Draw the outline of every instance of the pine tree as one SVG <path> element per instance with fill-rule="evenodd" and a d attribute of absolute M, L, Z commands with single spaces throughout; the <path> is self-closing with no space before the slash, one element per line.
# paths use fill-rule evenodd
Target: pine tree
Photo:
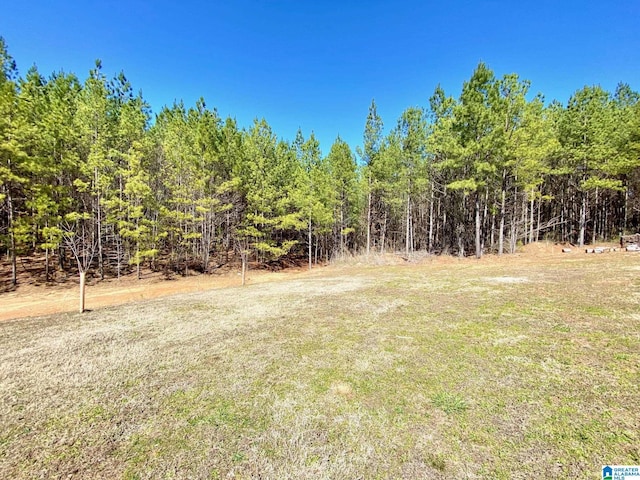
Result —
<path fill-rule="evenodd" d="M 46 84 L 46 105 L 41 125 L 42 132 L 42 160 L 46 166 L 50 176 L 42 180 L 41 203 L 42 207 L 39 211 L 42 240 L 40 247 L 45 250 L 45 271 L 48 280 L 49 274 L 49 261 L 50 253 L 63 246 L 62 217 L 73 208 L 73 180 L 79 177 L 79 136 L 75 123 L 75 118 L 81 86 L 76 76 L 60 72 L 51 75 Z M 64 251 L 59 251 L 59 261 L 62 268 L 65 264 Z"/>
<path fill-rule="evenodd" d="M 534 215 L 535 202 L 537 202 L 539 215 L 542 201 L 548 201 L 551 197 L 543 192 L 544 181 L 551 171 L 551 158 L 560 148 L 552 126 L 551 110 L 545 108 L 542 96 L 538 96 L 531 101 L 525 104 L 521 114 L 519 126 L 510 137 L 507 146 L 512 158 L 507 164 L 513 176 L 513 183 L 522 193 L 524 206 L 528 200 L 529 215 L 527 220 L 530 228 L 523 228 L 523 234 L 531 243 L 539 238 L 534 233 L 535 220 Z M 515 242 L 516 234 L 512 234 L 512 252 L 515 248 Z M 538 232 L 541 227 L 538 220 Z M 512 218 L 512 224 L 516 220 Z"/>
<path fill-rule="evenodd" d="M 587 224 L 590 219 L 594 228 L 593 218 L 589 218 L 589 198 L 593 193 L 596 206 L 599 199 L 600 189 L 618 189 L 622 185 L 617 179 L 608 178 L 609 160 L 615 156 L 613 145 L 613 118 L 609 95 L 599 86 L 582 88 L 572 96 L 562 118 L 561 129 L 561 141 L 568 168 L 575 173 L 571 174 L 572 184 L 578 197 L 579 210 L 578 229 L 578 245 L 584 246 L 586 238 Z"/>
<path fill-rule="evenodd" d="M 620 189 L 623 196 L 623 214 L 617 226 L 619 231 L 623 233 L 627 230 L 630 207 L 630 198 L 637 198 L 640 193 L 639 185 L 633 179 L 638 177 L 638 171 L 640 167 L 640 95 L 634 91 L 627 84 L 621 83 L 616 88 L 611 105 L 614 126 L 611 139 L 615 153 L 613 158 L 609 159 L 609 172 L 617 177 L 620 181 Z"/>
<path fill-rule="evenodd" d="M 348 144 L 338 137 L 332 146 L 326 161 L 331 183 L 330 190 L 333 196 L 332 201 L 334 212 L 334 249 L 338 250 L 340 255 L 344 255 L 349 244 L 348 239 L 354 236 L 356 229 L 359 204 L 357 194 L 357 167 L 354 156 Z"/>
<path fill-rule="evenodd" d="M 483 250 L 483 228 L 489 191 L 497 180 L 496 149 L 496 137 L 500 135 L 502 125 L 498 123 L 496 113 L 491 107 L 498 101 L 499 95 L 498 85 L 492 72 L 484 63 L 480 63 L 476 68 L 470 80 L 464 83 L 460 99 L 455 111 L 455 129 L 459 139 L 461 155 L 448 164 L 455 172 L 456 179 L 448 184 L 449 189 L 463 192 L 462 215 L 464 219 L 469 196 L 473 204 L 475 231 L 475 256 L 481 258 Z M 465 221 L 460 226 L 464 229 Z M 458 242 L 463 245 L 462 238 Z"/>
<path fill-rule="evenodd" d="M 190 123 L 189 114 L 181 101 L 170 108 L 165 107 L 156 119 L 155 133 L 160 149 L 160 158 L 156 164 L 162 171 L 161 185 L 162 195 L 159 215 L 160 229 L 166 237 L 170 262 L 187 274 L 191 258 L 195 258 L 201 238 L 201 233 L 198 228 L 199 220 L 199 212 L 197 212 L 197 201 L 201 197 L 203 188 L 203 178 L 201 174 L 200 160 L 197 154 L 194 128 Z"/>
<path fill-rule="evenodd" d="M 416 229 L 414 217 L 416 198 L 424 192 L 428 180 L 425 166 L 427 133 L 426 128 L 426 122 L 422 109 L 416 108 L 408 108 L 403 113 L 398 121 L 396 133 L 400 148 L 400 159 L 402 183 L 403 202 L 405 206 L 405 253 L 409 254 L 414 248 L 416 241 L 414 233 Z"/>
<path fill-rule="evenodd" d="M 454 197 L 448 196 L 447 185 L 451 180 L 448 176 L 449 165 L 463 154 L 454 128 L 456 101 L 453 97 L 447 96 L 439 84 L 429 100 L 429 135 L 427 141 L 427 149 L 432 157 L 430 176 L 431 199 L 431 206 L 429 236 L 429 251 L 431 252 L 436 239 L 434 237 L 438 236 L 441 248 L 446 252 L 449 248 L 455 227 L 450 227 L 447 220 L 454 217 L 448 211 Z M 434 207 L 438 213 L 440 225 L 433 221 L 434 215 L 433 211 Z M 437 202 L 437 209 L 433 206 Z M 435 233 L 439 230 L 440 234 Z"/>
<path fill-rule="evenodd" d="M 109 89 L 106 78 L 102 72 L 102 63 L 97 59 L 94 69 L 91 69 L 80 94 L 76 116 L 76 127 L 80 133 L 79 164 L 79 176 L 74 181 L 79 197 L 87 197 L 81 199 L 77 212 L 82 214 L 90 212 L 96 227 L 91 229 L 95 235 L 99 273 L 101 278 L 104 278 L 103 232 L 105 215 L 104 208 L 104 202 L 109 200 L 113 192 L 113 186 L 116 167 L 111 150 L 114 135 L 113 130 L 114 125 L 109 96 Z"/>
<path fill-rule="evenodd" d="M 375 100 L 372 100 L 368 113 L 364 133 L 364 150 L 361 156 L 364 163 L 364 176 L 367 180 L 366 189 L 367 202 L 366 221 L 366 250 L 367 256 L 370 252 L 371 244 L 371 234 L 373 218 L 373 214 L 372 210 L 374 202 L 374 196 L 376 188 L 376 180 L 373 171 L 373 169 L 377 161 L 383 140 L 383 122 L 377 111 Z"/>
<path fill-rule="evenodd" d="M 326 234 L 330 233 L 334 222 L 330 176 L 327 161 L 322 156 L 319 143 L 313 132 L 304 142 L 300 130 L 293 145 L 299 164 L 296 181 L 296 188 L 294 194 L 296 207 L 301 213 L 301 217 L 306 221 L 307 231 L 307 256 L 309 269 L 311 269 L 313 262 L 318 260 L 319 251 L 321 247 L 319 242 Z M 324 251 L 328 256 L 328 251 L 325 240 Z"/>
<path fill-rule="evenodd" d="M 246 256 L 254 252 L 260 261 L 273 262 L 285 255 L 297 244 L 296 233 L 301 229 L 303 224 L 294 201 L 294 187 L 296 167 L 295 157 L 286 144 L 277 141 L 268 123 L 264 119 L 256 120 L 245 138 L 244 147 L 244 160 L 240 166 L 241 189 L 244 207 L 243 220 L 236 230 L 241 247 L 241 253 L 246 264 Z"/>
<path fill-rule="evenodd" d="M 15 81 L 17 74 L 17 66 L 8 52 L 4 39 L 0 36 L 0 199 L 3 203 L 3 209 L 6 213 L 6 221 L 3 222 L 2 239 L 7 246 L 12 268 L 11 282 L 14 287 L 17 283 L 17 253 L 18 245 L 24 233 L 20 211 L 20 197 L 24 197 L 23 191 L 28 187 L 29 179 L 26 165 L 28 158 L 24 145 L 21 141 L 28 126 L 20 109 L 18 87 Z"/>
<path fill-rule="evenodd" d="M 117 84 L 113 86 L 111 98 L 115 115 L 113 147 L 110 153 L 116 167 L 114 194 L 103 202 L 107 212 L 106 222 L 114 228 L 111 244 L 115 243 L 117 270 L 119 277 L 121 268 L 121 260 L 123 256 L 122 241 L 127 242 L 129 263 L 135 264 L 138 279 L 141 275 L 140 266 L 144 259 L 153 260 L 158 253 L 155 221 L 148 216 L 152 195 L 148 165 L 150 147 L 146 131 L 149 120 L 148 107 L 140 94 L 134 96 L 131 87 L 121 73 L 117 79 Z"/>
<path fill-rule="evenodd" d="M 517 184 L 528 178 L 522 191 L 530 192 L 543 180 L 538 171 L 532 171 L 530 175 L 517 169 L 521 165 L 533 166 L 538 159 L 534 151 L 535 146 L 534 115 L 527 116 L 528 103 L 526 98 L 531 84 L 527 81 L 521 81 L 516 74 L 509 74 L 497 81 L 498 95 L 491 107 L 497 124 L 492 139 L 494 150 L 493 155 L 498 177 L 493 189 L 499 190 L 499 198 L 494 198 L 495 206 L 491 209 L 498 214 L 498 256 L 504 252 L 505 226 L 508 204 L 511 204 L 510 228 L 511 252 L 515 251 L 515 247 L 518 236 L 518 224 L 515 213 L 518 205 L 518 191 Z M 532 108 L 531 113 L 538 111 L 544 104 L 537 101 L 538 110 Z M 495 223 L 495 214 L 493 216 L 491 237 L 493 240 L 493 227 Z M 527 128 L 525 130 L 525 122 L 529 122 Z"/>

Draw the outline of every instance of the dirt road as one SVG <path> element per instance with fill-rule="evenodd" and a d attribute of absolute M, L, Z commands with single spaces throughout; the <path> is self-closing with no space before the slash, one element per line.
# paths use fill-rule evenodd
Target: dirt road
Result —
<path fill-rule="evenodd" d="M 241 285 L 241 278 L 235 271 L 219 275 L 197 275 L 186 277 L 176 276 L 169 281 L 160 274 L 147 273 L 143 279 L 138 280 L 133 276 L 96 282 L 87 286 L 86 293 L 86 308 L 90 310 L 98 308 L 166 296 L 178 293 L 193 292 Z M 54 286 L 20 284 L 15 291 L 0 294 L 0 321 L 16 318 L 32 317 L 64 312 L 77 311 L 79 303 L 78 281 Z M 288 278 L 292 275 L 299 275 L 304 271 L 291 269 L 284 272 L 250 271 L 248 283 L 259 283 L 279 278 Z"/>
<path fill-rule="evenodd" d="M 86 308 L 90 310 L 107 306 L 123 304 L 181 293 L 200 291 L 241 285 L 241 278 L 237 271 L 229 270 L 225 272 L 209 275 L 175 276 L 169 281 L 160 273 L 145 272 L 142 280 L 137 280 L 133 274 L 123 278 L 89 282 L 86 292 Z M 73 279 L 62 284 L 50 285 L 37 284 L 31 277 L 20 279 L 20 283 L 15 291 L 0 293 L 0 321 L 11 319 L 46 315 L 56 313 L 75 311 L 78 307 L 78 279 Z M 456 257 L 447 256 L 427 257 L 419 255 L 408 264 L 402 257 L 392 254 L 372 255 L 367 259 L 363 257 L 356 257 L 339 264 L 331 266 L 328 270 L 355 266 L 396 265 L 416 266 L 426 262 L 433 266 L 445 266 L 453 262 L 477 262 L 472 258 L 460 259 Z M 566 256 L 562 252 L 562 246 L 544 242 L 525 246 L 519 254 L 502 256 L 488 255 L 482 258 L 481 262 L 517 262 L 528 261 L 541 262 L 552 261 L 560 256 Z M 273 272 L 262 270 L 249 270 L 248 283 L 259 283 L 276 280 L 286 280 L 294 276 L 327 274 L 327 267 L 316 267 L 311 272 L 304 268 L 291 268 L 278 272 Z M 572 255 L 585 255 L 583 250 L 574 249 Z M 1 274 L 8 274 L 8 268 L 3 268 Z"/>

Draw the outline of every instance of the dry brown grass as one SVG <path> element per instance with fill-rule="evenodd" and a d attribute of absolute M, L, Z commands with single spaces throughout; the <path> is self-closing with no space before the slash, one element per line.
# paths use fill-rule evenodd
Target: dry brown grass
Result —
<path fill-rule="evenodd" d="M 640 314 L 640 254 L 516 256 L 480 260 L 422 258 L 421 263 L 342 265 L 243 288 L 224 288 L 99 309 L 84 315 L 72 313 L 0 323 L 0 478 L 260 478 L 269 479 L 364 478 L 598 478 L 602 463 L 640 464 L 640 376 Z"/>

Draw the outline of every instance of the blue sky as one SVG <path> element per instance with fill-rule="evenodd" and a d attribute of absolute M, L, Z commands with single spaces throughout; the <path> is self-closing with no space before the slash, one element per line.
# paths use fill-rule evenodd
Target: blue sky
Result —
<path fill-rule="evenodd" d="M 640 2 L 634 1 L 440 1 L 353 1 L 189 1 L 46 1 L 9 2 L 1 9 L 0 30 L 23 75 L 33 63 L 45 75 L 61 70 L 75 73 L 83 80 L 97 57 L 103 61 L 103 71 L 110 77 L 122 70 L 156 112 L 182 98 L 189 107 L 202 95 L 210 108 L 216 107 L 222 117 L 234 116 L 241 126 L 249 126 L 255 117 L 265 117 L 279 137 L 292 141 L 299 126 L 306 138 L 313 129 L 320 142 L 325 155 L 338 134 L 354 148 L 362 143 L 362 134 L 370 101 L 375 98 L 387 131 L 394 126 L 402 111 L 409 106 L 426 106 L 437 83 L 456 98 L 478 62 L 483 61 L 499 76 L 513 72 L 532 82 L 532 91 L 565 103 L 573 92 L 583 86 L 597 84 L 612 92 L 621 80 L 640 90 Z"/>

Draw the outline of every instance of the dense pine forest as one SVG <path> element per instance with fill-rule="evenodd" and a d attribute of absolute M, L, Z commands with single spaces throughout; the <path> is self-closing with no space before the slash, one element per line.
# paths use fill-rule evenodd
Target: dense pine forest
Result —
<path fill-rule="evenodd" d="M 512 73 L 499 78 L 481 62 L 454 99 L 438 86 L 423 106 L 409 107 L 386 129 L 373 101 L 364 123 L 363 147 L 355 152 L 338 137 L 324 156 L 316 138 L 299 131 L 293 141 L 282 140 L 264 119 L 242 127 L 232 118 L 223 119 L 201 99 L 192 107 L 177 102 L 153 116 L 149 106 L 122 74 L 107 79 L 98 61 L 83 82 L 74 73 L 57 72 L 45 77 L 34 67 L 21 77 L 4 41 L 0 37 L 0 253 L 11 263 L 15 285 L 18 257 L 38 254 L 48 280 L 54 271 L 91 272 L 102 278 L 140 271 L 141 265 L 179 273 L 192 269 L 206 272 L 229 261 L 274 265 L 286 258 L 311 264 L 353 254 L 396 251 L 473 255 L 513 253 L 518 245 L 545 239 L 581 245 L 614 239 L 623 232 L 638 232 L 640 219 L 640 96 L 624 83 L 612 93 L 594 85 L 577 89 L 565 105 L 531 93 L 529 82 Z"/>

